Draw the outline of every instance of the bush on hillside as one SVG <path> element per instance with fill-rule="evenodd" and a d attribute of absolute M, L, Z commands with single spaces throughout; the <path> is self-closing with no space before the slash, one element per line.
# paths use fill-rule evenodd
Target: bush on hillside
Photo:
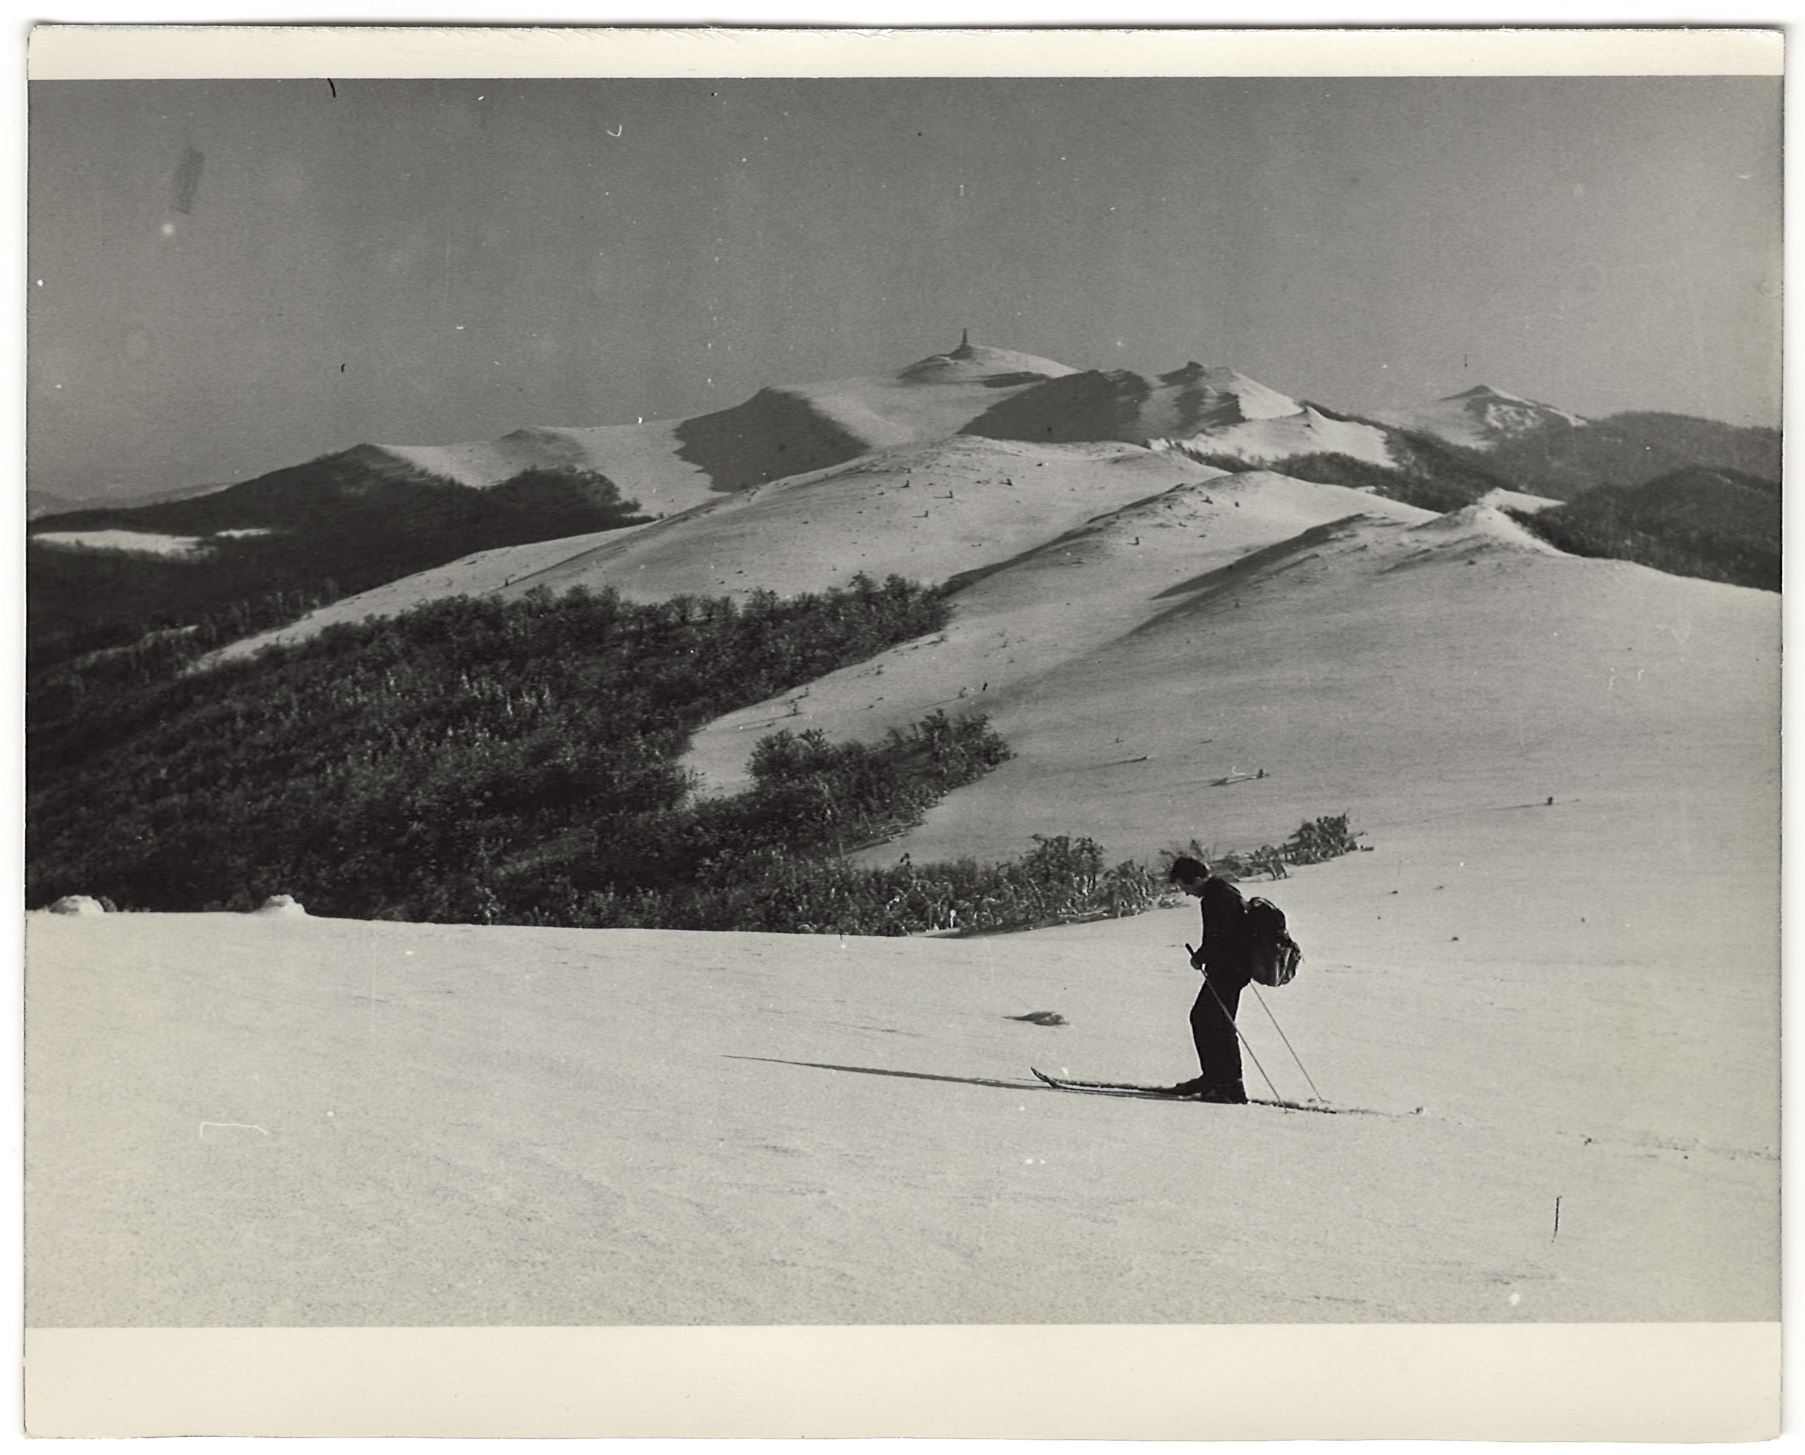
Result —
<path fill-rule="evenodd" d="M 28 744 L 28 873 L 32 903 L 99 885 L 132 908 L 198 909 L 280 885 L 323 914 L 420 918 L 502 918 L 565 901 L 559 883 L 618 843 L 707 842 L 708 814 L 677 825 L 658 816 L 684 812 L 692 785 L 677 762 L 694 727 L 945 624 L 944 597 L 901 580 L 856 580 L 847 589 L 783 600 L 765 593 L 746 603 L 683 598 L 653 606 L 627 605 L 611 592 L 438 601 L 396 617 L 333 628 L 308 641 L 199 674 L 137 681 L 128 672 L 35 702 Z M 852 824 L 871 835 L 920 811 L 919 779 L 946 784 L 998 757 L 975 729 L 938 719 L 899 737 L 890 754 L 913 795 L 875 796 Z M 745 835 L 747 822 L 710 808 L 725 826 Z M 816 766 L 865 772 L 845 756 Z"/>
<path fill-rule="evenodd" d="M 1201 464 L 1233 474 L 1247 473 L 1268 467 L 1238 456 L 1210 452 L 1189 448 L 1182 450 L 1187 457 Z"/>
<path fill-rule="evenodd" d="M 55 898 L 65 885 L 102 883 L 131 909 L 251 909 L 278 883 L 319 914 L 408 920 L 888 934 L 995 931 L 1140 911 L 1157 902 L 1163 885 L 1139 864 L 1108 865 L 1094 840 L 1047 836 L 1010 862 L 863 867 L 842 857 L 913 826 L 932 803 L 1009 756 L 984 719 L 936 712 L 876 744 L 836 743 L 818 731 L 769 733 L 752 749 L 749 787 L 730 797 L 698 800 L 677 762 L 694 725 L 945 623 L 940 593 L 866 579 L 816 597 L 628 605 L 610 593 L 433 603 L 392 619 L 335 628 L 316 639 L 199 676 L 138 681 L 128 674 L 68 696 L 32 740 L 28 891 L 32 903 Z"/>
<path fill-rule="evenodd" d="M 1350 831 L 1348 814 L 1324 816 L 1302 824 L 1287 840 L 1280 851 L 1286 863 L 1302 865 L 1313 864 L 1354 852 L 1359 848 L 1358 836 Z"/>
<path fill-rule="evenodd" d="M 1161 851 L 1159 884 L 1166 885 L 1172 864 L 1180 857 L 1192 857 L 1210 865 L 1214 873 L 1232 880 L 1245 880 L 1261 874 L 1273 879 L 1288 877 L 1286 866 L 1318 863 L 1357 850 L 1361 834 L 1350 831 L 1348 815 L 1319 817 L 1300 826 L 1283 845 L 1264 844 L 1254 849 L 1206 849 L 1195 837 L 1182 847 L 1169 847 Z"/>
<path fill-rule="evenodd" d="M 903 936 L 919 932 L 995 933 L 1139 913 L 1161 902 L 1163 885 L 1146 867 L 1130 861 L 1107 867 L 1100 846 L 1088 838 L 1035 836 L 1033 849 L 1000 864 L 982 864 L 970 859 L 921 865 L 905 862 L 886 868 L 859 866 L 831 857 L 809 859 L 775 848 L 760 849 L 686 894 L 668 897 L 642 895 L 629 909 L 630 923 L 678 928 L 756 930 Z M 599 913 L 618 913 L 625 907 L 617 902 L 592 906 Z"/>
<path fill-rule="evenodd" d="M 1443 513 L 1468 505 L 1491 487 L 1461 476 L 1384 466 L 1339 453 L 1321 452 L 1291 456 L 1266 467 L 1294 478 L 1361 489 L 1420 508 Z"/>

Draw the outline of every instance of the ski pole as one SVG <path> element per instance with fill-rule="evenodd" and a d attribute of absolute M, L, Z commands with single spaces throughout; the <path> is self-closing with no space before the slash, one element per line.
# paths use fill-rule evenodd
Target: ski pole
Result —
<path fill-rule="evenodd" d="M 1249 988 L 1253 989 L 1256 997 L 1290 1052 L 1304 1077 L 1309 1084 L 1315 1100 L 1326 1106 L 1329 1102 L 1321 1096 L 1314 1082 L 1279 1023 L 1255 985 L 1250 982 Z"/>
<path fill-rule="evenodd" d="M 1283 1100 L 1249 1043 L 1213 986 L 1209 981 L 1206 973 L 1204 979 L 1205 985 L 1218 1006 L 1224 1018 L 1235 1032 L 1237 1038 L 1270 1090 L 1275 1100 Z M 1187 942 L 1186 948 L 1194 957 L 1196 953 Z"/>
<path fill-rule="evenodd" d="M 1205 982 L 1224 1017 L 1235 1031 L 1237 1037 L 1271 1092 L 1275 1100 L 1282 1101 L 1283 1099 L 1244 1035 L 1222 1001 L 1220 996 L 1205 978 Z"/>

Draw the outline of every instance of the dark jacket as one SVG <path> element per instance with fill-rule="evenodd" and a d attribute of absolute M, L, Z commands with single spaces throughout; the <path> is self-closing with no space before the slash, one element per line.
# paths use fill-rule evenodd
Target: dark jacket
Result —
<path fill-rule="evenodd" d="M 1212 980 L 1247 980 L 1246 911 L 1244 898 L 1234 884 L 1212 875 L 1206 882 L 1200 900 L 1202 935 L 1199 948 L 1201 967 Z"/>

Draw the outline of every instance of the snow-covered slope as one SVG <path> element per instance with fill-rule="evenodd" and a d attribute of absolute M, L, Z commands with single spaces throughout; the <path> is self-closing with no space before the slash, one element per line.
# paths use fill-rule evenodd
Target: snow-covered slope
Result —
<path fill-rule="evenodd" d="M 1372 418 L 1397 428 L 1428 433 L 1454 444 L 1486 451 L 1502 442 L 1548 427 L 1583 427 L 1589 422 L 1576 415 L 1481 384 L 1422 406 L 1376 411 Z"/>
<path fill-rule="evenodd" d="M 1013 383 L 1038 384 L 1044 380 L 1077 373 L 1075 369 L 1060 362 L 1019 351 L 972 343 L 967 332 L 957 347 L 943 354 L 932 355 L 902 370 L 898 377 L 915 383 L 938 384 L 982 382 L 994 387 L 1008 387 Z"/>
<path fill-rule="evenodd" d="M 975 580 L 956 595 L 950 629 L 726 718 L 696 735 L 691 763 L 723 787 L 737 782 L 749 738 L 776 725 L 868 738 L 936 707 L 984 710 L 1018 756 L 934 809 L 921 829 L 877 854 L 929 857 L 1016 854 L 1034 833 L 1090 833 L 1118 856 L 1145 855 L 1195 835 L 1210 844 L 1248 846 L 1280 839 L 1307 816 L 1348 810 L 1360 826 L 1395 819 L 1401 796 L 1453 815 L 1609 784 L 1608 794 L 1648 795 L 1653 806 L 1691 805 L 1700 742 L 1754 777 L 1732 799 L 1771 790 L 1778 624 L 1772 595 L 1660 574 L 1634 565 L 1561 556 L 1489 506 L 1438 517 L 1353 490 L 1249 473 L 1193 484 L 1109 517 Z M 1574 751 L 1575 740 L 1610 747 L 1597 761 Z M 1264 768 L 1264 781 L 1215 785 Z"/>
<path fill-rule="evenodd" d="M 1153 377 L 1126 370 L 1071 372 L 1000 401 L 964 427 L 968 433 L 997 438 L 1047 442 L 1114 440 L 1143 444 L 1162 435 L 1182 436 L 1298 413 L 1299 403 L 1226 367 L 1207 368 L 1193 361 L 1180 369 Z"/>
<path fill-rule="evenodd" d="M 850 464 L 748 490 L 692 514 L 595 547 L 515 585 L 514 589 L 608 583 L 630 595 L 659 600 L 682 592 L 742 594 L 761 587 L 785 594 L 840 584 L 859 571 L 880 579 L 892 572 L 936 582 L 1010 558 L 1095 515 L 1213 472 L 1186 461 L 1169 461 L 1144 450 L 1116 445 L 1045 447 L 1011 442 L 956 438 L 943 443 L 876 452 Z"/>
<path fill-rule="evenodd" d="M 756 450 L 741 435 L 718 443 L 740 463 L 670 490 L 664 501 L 693 503 L 648 526 L 481 552 L 325 606 L 299 621 L 228 646 L 221 659 L 243 656 L 271 643 L 303 639 L 329 624 L 389 613 L 446 595 L 608 585 L 635 599 L 662 599 L 681 592 L 742 595 L 761 589 L 786 593 L 841 584 L 858 572 L 934 581 L 991 566 L 1044 544 L 1091 517 L 1177 485 L 1222 476 L 1212 454 L 1255 463 L 1324 451 L 1390 464 L 1384 430 L 1323 415 L 1230 370 L 1188 365 L 1150 384 L 1139 375 L 1079 374 L 1053 361 L 967 343 L 887 377 L 766 391 L 741 409 L 748 430 L 786 410 L 796 427 L 786 435 L 765 430 Z M 817 449 L 796 446 L 810 428 L 832 442 Z M 592 453 L 582 459 L 620 481 L 628 478 Z M 779 457 L 795 471 L 766 479 Z M 831 458 L 821 469 L 808 466 L 821 453 Z"/>
<path fill-rule="evenodd" d="M 822 1324 L 1726 1320 L 1777 1318 L 1776 997 L 1769 942 L 1743 922 L 1702 961 L 1646 957 L 1617 936 L 1618 892 L 1573 893 L 1568 873 L 1652 825 L 1581 803 L 1375 831 L 1375 853 L 1299 874 L 1277 889 L 1310 956 L 1298 981 L 1266 1000 L 1335 1116 L 1081 1097 L 1039 1088 L 1027 1067 L 1127 1078 L 1187 1075 L 1193 911 L 970 942 L 422 926 L 240 916 L 30 916 L 26 1319 L 34 1326 Z M 1253 1052 L 1289 1097 L 1311 1090 L 1251 995 L 1241 1018 Z M 1689 1015 L 1709 963 L 1709 1012 Z M 1016 1019 L 1039 1009 L 1065 1017 L 1056 1028 Z"/>
<path fill-rule="evenodd" d="M 1410 524 L 1435 518 L 1427 512 L 1350 489 L 1261 473 L 1214 473 L 1158 491 L 1145 491 L 1117 509 L 1099 510 L 1015 556 L 957 580 L 952 623 L 935 639 L 911 643 L 816 681 L 779 701 L 756 704 L 712 723 L 697 734 L 687 763 L 719 791 L 743 783 L 748 739 L 777 726 L 867 737 L 914 722 L 934 708 L 995 713 L 1020 700 L 1029 716 L 1044 690 L 1091 653 L 1105 651 L 1168 609 L 1171 588 L 1360 511 Z M 1026 846 L 1019 820 L 1004 812 L 986 842 Z M 1141 454 L 1141 479 L 1179 457 Z M 1097 705 L 1102 713 L 1135 716 L 1119 699 Z"/>
<path fill-rule="evenodd" d="M 1369 424 L 1338 419 L 1225 367 L 1207 368 L 1195 362 L 1156 377 L 1127 371 L 1070 373 L 1005 399 L 966 426 L 966 433 L 1029 441 L 1118 440 L 1202 456 L 1225 455 L 1258 463 L 1278 462 L 1291 455 L 1334 451 L 1382 465 L 1393 463 L 1384 431 Z"/>
<path fill-rule="evenodd" d="M 1194 457 L 1229 456 L 1260 464 L 1281 464 L 1290 457 L 1319 453 L 1340 454 L 1385 467 L 1396 463 L 1384 430 L 1358 421 L 1337 419 L 1305 404 L 1294 414 L 1248 420 L 1202 431 L 1185 438 L 1151 439 L 1153 447 L 1174 450 Z"/>
<path fill-rule="evenodd" d="M 1528 512 L 1536 512 L 1560 505 L 1561 501 L 1548 497 L 1501 489 L 1495 489 L 1486 493 L 1481 499 L 1480 503 L 1504 509 Z"/>
<path fill-rule="evenodd" d="M 1187 482 L 1223 474 L 1184 458 L 1118 444 L 1039 446 L 1020 442 L 957 437 L 942 441 L 876 450 L 852 462 L 711 498 L 686 512 L 646 526 L 484 552 L 328 605 L 292 624 L 233 644 L 220 657 L 244 656 L 269 643 L 300 640 L 333 623 L 393 612 L 444 596 L 611 586 L 631 599 L 658 600 L 682 593 L 744 596 L 761 589 L 786 594 L 843 584 L 859 571 L 880 579 L 892 572 L 932 582 L 1005 561 L 1098 514 Z"/>
<path fill-rule="evenodd" d="M 677 432 L 682 421 L 667 420 L 594 427 L 532 427 L 519 429 L 494 440 L 414 445 L 381 444 L 375 448 L 428 472 L 473 488 L 488 488 L 528 469 L 570 467 L 598 471 L 616 482 L 625 497 L 637 500 L 648 513 L 682 507 L 706 495 L 710 482 L 702 465 L 683 460 Z"/>
<path fill-rule="evenodd" d="M 120 529 L 97 529 L 85 531 L 41 531 L 30 538 L 34 543 L 59 549 L 119 552 L 173 559 L 195 558 L 201 555 L 206 543 L 201 537 L 181 537 L 155 532 Z"/>

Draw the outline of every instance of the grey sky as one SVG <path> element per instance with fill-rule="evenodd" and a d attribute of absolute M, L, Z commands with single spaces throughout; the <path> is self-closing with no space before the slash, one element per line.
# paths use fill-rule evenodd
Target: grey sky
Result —
<path fill-rule="evenodd" d="M 762 385 L 890 371 L 957 341 L 958 332 L 1088 368 L 1228 364 L 1282 391 L 1355 410 L 1419 401 L 1483 382 L 1588 414 L 1655 407 L 1741 422 L 1778 422 L 1779 80 L 1730 78 L 1230 80 L 338 81 L 150 82 L 41 82 L 31 86 L 29 443 L 33 487 L 75 495 L 239 479 L 356 442 L 420 443 L 491 437 L 523 424 L 595 424 L 691 414 L 736 403 Z"/>

